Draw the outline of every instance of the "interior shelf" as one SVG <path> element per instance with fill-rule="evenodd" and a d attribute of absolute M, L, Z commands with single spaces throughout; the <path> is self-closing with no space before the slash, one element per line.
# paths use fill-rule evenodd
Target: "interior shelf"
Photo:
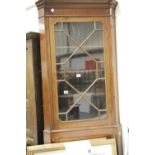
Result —
<path fill-rule="evenodd" d="M 72 94 L 68 95 L 59 95 L 59 98 L 71 98 L 75 96 L 75 95 L 79 95 L 77 94 Z M 91 94 L 93 96 L 105 96 L 105 93 L 101 92 L 103 93 L 89 93 L 89 96 Z M 87 94 L 84 95 L 87 96 Z M 79 96 L 80 98 L 80 95 Z"/>
<path fill-rule="evenodd" d="M 94 52 L 94 54 L 103 53 L 103 49 L 95 49 L 91 50 L 83 49 L 86 51 L 90 54 L 93 54 Z M 77 53 L 71 57 L 74 58 L 81 57 L 88 56 L 86 52 L 85 54 L 84 50 L 82 53 Z M 64 54 L 58 55 L 55 57 L 60 58 L 66 58 L 70 56 L 73 52 L 74 51 L 66 53 Z M 80 48 L 79 47 L 79 49 L 80 49 Z M 92 56 L 93 56 L 94 55 L 92 55 Z M 94 58 L 95 60 L 95 57 Z"/>
<path fill-rule="evenodd" d="M 85 69 L 83 70 L 70 70 L 65 72 L 68 73 L 83 73 L 92 72 L 96 72 L 98 70 L 94 69 Z M 64 71 L 57 71 L 57 73 L 64 73 Z M 99 73 L 101 71 L 105 71 L 102 69 L 98 69 Z"/>
<path fill-rule="evenodd" d="M 58 46 L 55 48 L 60 49 L 72 48 L 75 49 L 79 47 L 76 46 Z M 102 46 L 85 46 L 83 47 L 89 49 L 89 48 L 102 49 L 104 47 Z"/>

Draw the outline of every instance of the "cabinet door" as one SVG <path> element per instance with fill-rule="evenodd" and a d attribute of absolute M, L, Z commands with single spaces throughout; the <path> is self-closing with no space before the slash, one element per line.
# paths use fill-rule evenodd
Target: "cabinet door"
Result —
<path fill-rule="evenodd" d="M 107 79 L 109 74 L 106 66 L 107 60 L 106 55 L 108 51 L 106 51 L 107 41 L 107 33 L 106 35 L 107 24 L 106 19 L 102 18 L 57 18 L 49 20 L 50 39 L 51 45 L 52 71 L 53 75 L 54 75 L 52 83 L 53 95 L 54 118 L 56 123 L 56 127 L 63 128 L 71 127 L 92 126 L 92 121 L 94 125 L 109 124 L 111 120 L 110 119 L 110 101 L 109 84 Z"/>

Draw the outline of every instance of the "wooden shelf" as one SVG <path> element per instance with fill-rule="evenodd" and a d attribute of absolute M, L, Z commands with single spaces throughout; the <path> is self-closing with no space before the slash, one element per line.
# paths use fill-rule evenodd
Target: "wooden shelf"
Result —
<path fill-rule="evenodd" d="M 57 97 L 62 98 L 71 98 L 75 96 L 76 95 L 77 97 L 81 97 L 79 96 L 81 95 L 77 96 L 78 94 L 72 94 L 70 95 L 61 95 Z M 96 93 L 98 94 L 93 93 L 89 93 L 89 95 L 94 96 L 105 96 L 105 93 Z M 85 96 L 88 96 L 88 94 L 85 94 Z"/>
<path fill-rule="evenodd" d="M 92 72 L 96 72 L 98 70 L 94 69 L 86 69 L 84 70 L 74 70 L 66 71 L 66 73 L 83 73 Z M 104 71 L 104 69 L 98 69 L 99 73 L 101 71 Z M 57 71 L 57 73 L 65 73 L 62 71 Z"/>
<path fill-rule="evenodd" d="M 58 49 L 65 49 L 69 48 L 70 49 L 75 49 L 79 47 L 77 46 L 59 46 L 55 48 Z M 86 47 L 81 47 L 85 49 L 89 48 L 102 49 L 104 47 L 102 46 L 84 46 Z"/>
<path fill-rule="evenodd" d="M 90 50 L 92 51 L 86 50 L 89 54 L 93 54 L 94 53 L 95 54 L 102 53 L 103 52 L 104 54 L 104 49 L 97 49 L 93 50 Z M 83 51 L 82 53 L 78 53 L 78 51 L 74 56 L 73 54 L 72 58 L 82 57 L 86 57 L 86 56 L 90 57 L 87 55 L 88 54 Z M 60 55 L 56 55 L 56 57 L 61 59 L 62 58 L 66 58 L 64 57 L 68 58 L 73 52 L 69 52 L 71 53 L 68 53 Z M 58 61 L 57 63 L 59 63 Z M 81 49 L 81 51 L 82 51 L 82 50 Z M 92 56 L 93 56 L 94 55 L 92 55 Z M 95 57 L 94 58 L 95 60 Z"/>

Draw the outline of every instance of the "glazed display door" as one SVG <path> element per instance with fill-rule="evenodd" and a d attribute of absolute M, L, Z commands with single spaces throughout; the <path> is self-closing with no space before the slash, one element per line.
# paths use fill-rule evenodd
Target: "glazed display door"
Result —
<path fill-rule="evenodd" d="M 55 18 L 49 20 L 49 25 L 51 46 L 50 49 L 52 57 L 56 57 L 51 63 L 54 76 L 52 80 L 52 86 L 54 115 L 55 127 L 60 128 L 68 127 L 70 123 L 70 127 L 74 127 L 89 126 L 93 124 L 96 125 L 110 124 L 111 120 L 110 97 L 110 87 L 108 67 L 106 67 L 109 60 L 108 55 L 108 50 L 106 51 L 108 43 L 108 34 L 106 34 L 107 24 L 106 19 L 102 18 Z"/>

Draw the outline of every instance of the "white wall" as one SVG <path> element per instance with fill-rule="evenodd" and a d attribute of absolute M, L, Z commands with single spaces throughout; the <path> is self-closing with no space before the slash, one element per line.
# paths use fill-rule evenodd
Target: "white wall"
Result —
<path fill-rule="evenodd" d="M 37 0 L 26 0 L 26 8 L 25 6 L 26 10 L 26 30 L 25 28 L 26 32 L 34 31 L 32 32 L 39 32 L 38 16 L 38 11 L 36 6 L 35 5 L 35 1 Z"/>
<path fill-rule="evenodd" d="M 130 140 L 129 147 L 129 155 L 145 155 L 154 154 L 155 150 L 154 150 L 155 126 L 155 114 L 154 110 L 155 100 L 154 95 L 155 97 L 155 45 L 154 47 L 155 41 L 154 37 L 155 35 L 155 12 L 153 0 L 149 0 L 145 1 L 141 0 L 119 0 L 119 4 L 116 15 L 117 21 L 117 47 L 118 65 L 119 87 L 119 95 L 120 107 L 121 121 L 123 125 L 124 134 L 127 126 L 130 130 L 129 139 Z M 127 136 L 125 133 L 125 137 L 127 140 Z"/>
<path fill-rule="evenodd" d="M 125 155 L 127 155 L 128 149 L 128 137 L 126 132 L 128 127 L 130 129 L 129 138 L 129 155 L 152 155 L 155 151 L 154 147 L 155 131 L 155 112 L 154 108 L 155 102 L 155 21 L 155 12 L 153 0 L 118 0 L 119 4 L 117 8 L 116 15 L 117 48 L 118 66 L 119 97 L 120 110 L 121 122 L 123 126 L 124 139 L 125 145 Z M 38 23 L 37 12 L 35 8 L 28 10 L 27 13 L 27 26 L 26 31 L 38 31 Z"/>

